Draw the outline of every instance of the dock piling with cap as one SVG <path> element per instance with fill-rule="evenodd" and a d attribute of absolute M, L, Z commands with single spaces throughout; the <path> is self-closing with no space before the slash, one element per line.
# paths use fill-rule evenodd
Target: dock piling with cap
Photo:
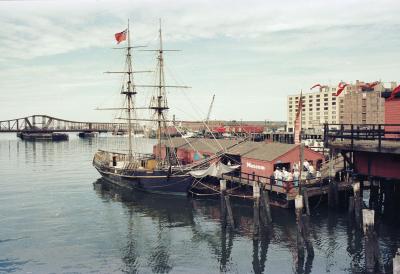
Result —
<path fill-rule="evenodd" d="M 363 228 L 365 244 L 365 261 L 366 269 L 367 273 L 375 273 L 376 269 L 379 268 L 379 246 L 374 226 L 375 214 L 374 210 L 364 209 L 362 210 Z"/>

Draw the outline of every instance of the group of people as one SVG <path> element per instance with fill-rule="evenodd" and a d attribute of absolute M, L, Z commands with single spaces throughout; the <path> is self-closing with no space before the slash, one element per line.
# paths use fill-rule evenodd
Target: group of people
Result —
<path fill-rule="evenodd" d="M 279 168 L 278 166 L 273 173 L 271 177 L 271 182 L 277 185 L 282 186 L 293 183 L 294 186 L 298 186 L 300 178 L 299 164 L 294 164 L 294 166 L 290 173 L 285 167 Z M 314 168 L 308 161 L 304 161 L 303 164 L 302 177 L 308 180 L 316 178 L 316 179 L 320 179 L 321 178 L 321 174 L 319 170 L 315 172 Z"/>

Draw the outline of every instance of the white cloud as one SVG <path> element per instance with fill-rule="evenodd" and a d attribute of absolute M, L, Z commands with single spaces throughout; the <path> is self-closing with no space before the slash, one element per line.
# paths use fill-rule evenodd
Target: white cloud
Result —
<path fill-rule="evenodd" d="M 215 116 L 227 119 L 255 119 L 259 118 L 285 119 L 285 95 L 309 87 L 310 83 L 357 79 L 374 80 L 378 78 L 396 80 L 398 68 L 395 60 L 400 57 L 397 51 L 400 41 L 398 14 L 400 10 L 398 1 L 301 1 L 144 1 L 58 1 L 0 2 L 0 74 L 0 97 L 9 100 L 15 100 L 15 94 L 23 94 L 27 102 L 42 95 L 44 103 L 37 102 L 41 109 L 55 111 L 46 104 L 58 104 L 56 99 L 52 101 L 54 89 L 65 95 L 65 104 L 71 104 L 79 97 L 87 99 L 91 90 L 100 90 L 103 97 L 115 85 L 117 90 L 117 82 L 101 74 L 105 70 L 117 67 L 121 58 L 107 50 L 115 45 L 112 37 L 114 33 L 123 29 L 129 16 L 133 22 L 133 35 L 138 44 L 154 44 L 157 34 L 157 21 L 160 16 L 163 20 L 165 43 L 169 46 L 184 49 L 183 56 L 170 56 L 167 60 L 193 88 L 194 97 L 203 109 L 207 109 L 212 91 L 218 91 L 217 99 L 226 102 L 223 108 L 215 108 Z M 81 103 L 81 109 L 75 118 L 96 115 L 86 110 L 95 108 L 98 98 Z M 0 101 L 0 117 L 13 111 Z M 138 62 L 146 67 L 152 62 L 139 57 Z M 265 102 L 271 101 L 283 103 L 266 108 Z M 181 98 L 172 92 L 172 106 L 174 100 L 181 102 Z M 244 106 L 242 117 L 236 112 Z M 244 92 L 252 95 L 248 98 L 242 98 Z M 66 109 L 59 115 L 70 115 Z M 252 112 L 253 109 L 261 109 L 263 113 Z M 72 99 L 68 100 L 68 93 L 72 94 Z M 14 93 L 5 95 L 10 89 Z"/>

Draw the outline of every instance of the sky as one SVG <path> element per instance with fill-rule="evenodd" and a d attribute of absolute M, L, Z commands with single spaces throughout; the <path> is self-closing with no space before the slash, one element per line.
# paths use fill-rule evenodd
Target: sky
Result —
<path fill-rule="evenodd" d="M 360 79 L 369 82 L 380 80 L 384 82 L 400 81 L 400 0 L 326 1 L 273 0 L 243 1 L 207 0 L 203 1 L 185 0 L 154 1 L 150 0 L 120 1 L 28 1 L 1 1 L 0 8 L 0 120 L 12 119 L 37 114 L 44 114 L 65 119 L 81 121 L 111 121 L 115 114 L 109 111 L 100 111 L 95 108 L 118 107 L 120 103 L 121 76 L 103 72 L 122 70 L 124 63 L 123 50 L 113 49 L 116 45 L 114 34 L 125 29 L 129 18 L 132 44 L 152 49 L 157 47 L 157 33 L 161 17 L 165 49 L 180 49 L 166 54 L 165 58 L 167 83 L 172 85 L 185 84 L 191 89 L 168 89 L 169 115 L 184 120 L 204 120 L 214 93 L 215 100 L 210 119 L 229 120 L 286 120 L 287 95 L 307 91 L 315 83 L 335 85 L 340 81 L 353 82 Z M 138 70 L 155 70 L 156 57 L 152 52 L 134 51 L 134 67 Z M 137 106 L 144 106 L 152 91 L 147 89 L 138 89 Z M 154 73 L 136 75 L 136 84 L 152 84 Z"/>

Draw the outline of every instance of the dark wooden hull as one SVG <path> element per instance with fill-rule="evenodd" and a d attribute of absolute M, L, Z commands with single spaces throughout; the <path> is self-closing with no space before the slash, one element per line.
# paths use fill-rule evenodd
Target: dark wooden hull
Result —
<path fill-rule="evenodd" d="M 113 173 L 109 171 L 101 170 L 98 166 L 96 168 L 103 178 L 109 182 L 120 186 L 147 192 L 154 193 L 174 195 L 186 195 L 191 187 L 194 181 L 193 177 L 187 174 L 181 175 L 168 175 L 168 171 L 155 171 L 152 173 L 148 173 L 139 171 L 135 171 L 134 175 L 122 174 L 117 173 Z"/>

